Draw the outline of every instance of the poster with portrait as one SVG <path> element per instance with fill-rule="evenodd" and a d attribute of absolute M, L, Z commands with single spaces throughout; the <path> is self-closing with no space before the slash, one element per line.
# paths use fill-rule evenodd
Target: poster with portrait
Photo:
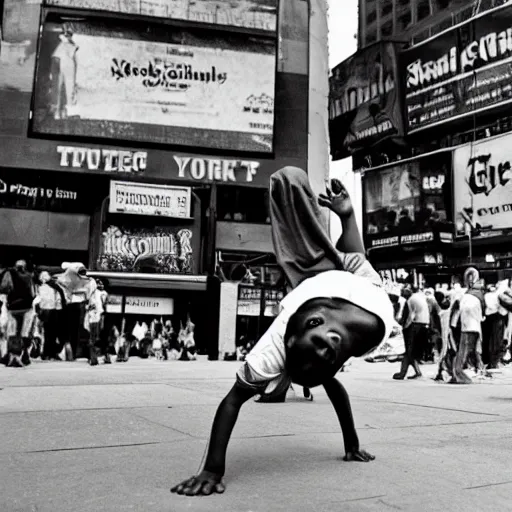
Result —
<path fill-rule="evenodd" d="M 273 152 L 274 107 L 276 64 L 276 43 L 274 39 L 248 37 L 240 34 L 219 34 L 200 30 L 190 31 L 155 23 L 86 17 L 71 21 L 59 13 L 47 11 L 42 27 L 36 75 L 32 128 L 33 133 L 41 135 L 90 137 L 102 139 L 268 153 Z"/>

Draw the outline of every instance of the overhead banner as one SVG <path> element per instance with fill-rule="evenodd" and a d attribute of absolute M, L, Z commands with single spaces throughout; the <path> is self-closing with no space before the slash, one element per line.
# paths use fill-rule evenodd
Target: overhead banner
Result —
<path fill-rule="evenodd" d="M 130 182 L 110 181 L 110 188 L 109 212 L 116 213 L 158 216 L 176 218 L 190 218 L 191 214 L 191 191 L 190 187 L 169 186 Z"/>
<path fill-rule="evenodd" d="M 106 0 L 45 0 L 45 5 L 108 11 L 127 14 L 150 16 L 169 19 L 177 19 L 203 23 L 256 29 L 275 32 L 276 27 L 278 0 L 267 0 L 263 2 L 259 0 L 124 0 L 120 1 Z M 28 0 L 35 3 L 42 0 Z M 27 0 L 14 0 L 19 2 Z"/>
<path fill-rule="evenodd" d="M 70 22 L 68 17 L 48 10 L 44 15 L 38 55 L 31 132 L 42 135 L 89 137 L 103 139 L 266 153 L 273 153 L 275 77 L 276 73 L 276 40 L 225 33 L 221 35 L 198 30 L 189 31 L 156 23 L 86 17 Z"/>
<path fill-rule="evenodd" d="M 436 124 L 442 123 L 512 101 L 512 6 L 508 5 L 499 9 L 494 9 L 469 21 L 422 44 L 417 45 L 403 52 L 403 61 L 406 71 L 406 103 L 409 131 L 414 132 Z"/>
<path fill-rule="evenodd" d="M 330 77 L 329 122 L 331 153 L 334 160 L 344 158 L 362 149 L 366 149 L 388 137 L 401 137 L 404 133 L 403 116 L 397 58 L 399 46 L 395 43 L 387 42 L 379 42 L 361 50 L 334 68 Z"/>
<path fill-rule="evenodd" d="M 406 246 L 433 242 L 448 243 L 453 241 L 453 228 L 451 210 L 451 189 L 449 184 L 451 165 L 451 153 L 447 152 L 419 159 L 415 161 L 395 165 L 387 169 L 365 173 L 363 177 L 364 209 L 364 223 L 366 244 L 368 248 L 384 248 L 394 246 Z"/>
<path fill-rule="evenodd" d="M 512 230 L 512 134 L 491 139 L 487 139 L 455 149 L 453 157 L 454 181 L 454 195 L 456 234 L 463 237 L 467 232 L 468 226 L 473 224 L 473 237 L 496 236 Z"/>

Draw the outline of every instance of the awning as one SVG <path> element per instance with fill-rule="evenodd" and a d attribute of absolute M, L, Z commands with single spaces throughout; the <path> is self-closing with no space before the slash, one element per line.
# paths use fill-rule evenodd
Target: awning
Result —
<path fill-rule="evenodd" d="M 198 291 L 206 291 L 207 287 L 207 276 L 203 275 L 155 274 L 110 272 L 96 271 L 88 271 L 88 275 L 108 281 L 108 287 L 120 287 L 146 289 L 150 288 L 154 289 L 163 290 L 170 289 L 175 290 Z"/>

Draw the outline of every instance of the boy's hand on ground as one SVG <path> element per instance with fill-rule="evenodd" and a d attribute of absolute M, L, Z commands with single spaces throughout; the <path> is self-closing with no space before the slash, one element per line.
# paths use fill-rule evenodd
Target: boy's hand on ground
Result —
<path fill-rule="evenodd" d="M 320 205 L 328 208 L 335 213 L 341 218 L 348 217 L 354 213 L 353 206 L 348 193 L 343 184 L 338 179 L 331 179 L 331 188 L 326 187 L 326 194 L 320 194 L 318 200 Z"/>
<path fill-rule="evenodd" d="M 372 455 L 364 450 L 358 449 L 348 451 L 343 459 L 345 461 L 350 461 L 369 462 L 375 460 L 375 456 Z"/>
<path fill-rule="evenodd" d="M 190 478 L 171 488 L 172 493 L 189 496 L 203 496 L 210 495 L 214 493 L 222 494 L 225 490 L 225 486 L 222 480 L 222 475 L 207 471 L 203 471 L 198 475 Z"/>

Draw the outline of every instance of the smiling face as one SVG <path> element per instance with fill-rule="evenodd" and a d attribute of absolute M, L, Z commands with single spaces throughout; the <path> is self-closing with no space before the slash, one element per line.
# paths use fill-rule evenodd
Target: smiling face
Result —
<path fill-rule="evenodd" d="M 287 354 L 287 370 L 293 382 L 303 386 L 312 387 L 320 385 L 333 377 L 345 362 L 351 357 L 359 357 L 375 347 L 381 341 L 384 331 L 384 326 L 377 316 L 349 302 L 333 299 L 322 298 L 309 301 L 300 308 L 290 319 L 285 337 L 285 343 Z"/>

